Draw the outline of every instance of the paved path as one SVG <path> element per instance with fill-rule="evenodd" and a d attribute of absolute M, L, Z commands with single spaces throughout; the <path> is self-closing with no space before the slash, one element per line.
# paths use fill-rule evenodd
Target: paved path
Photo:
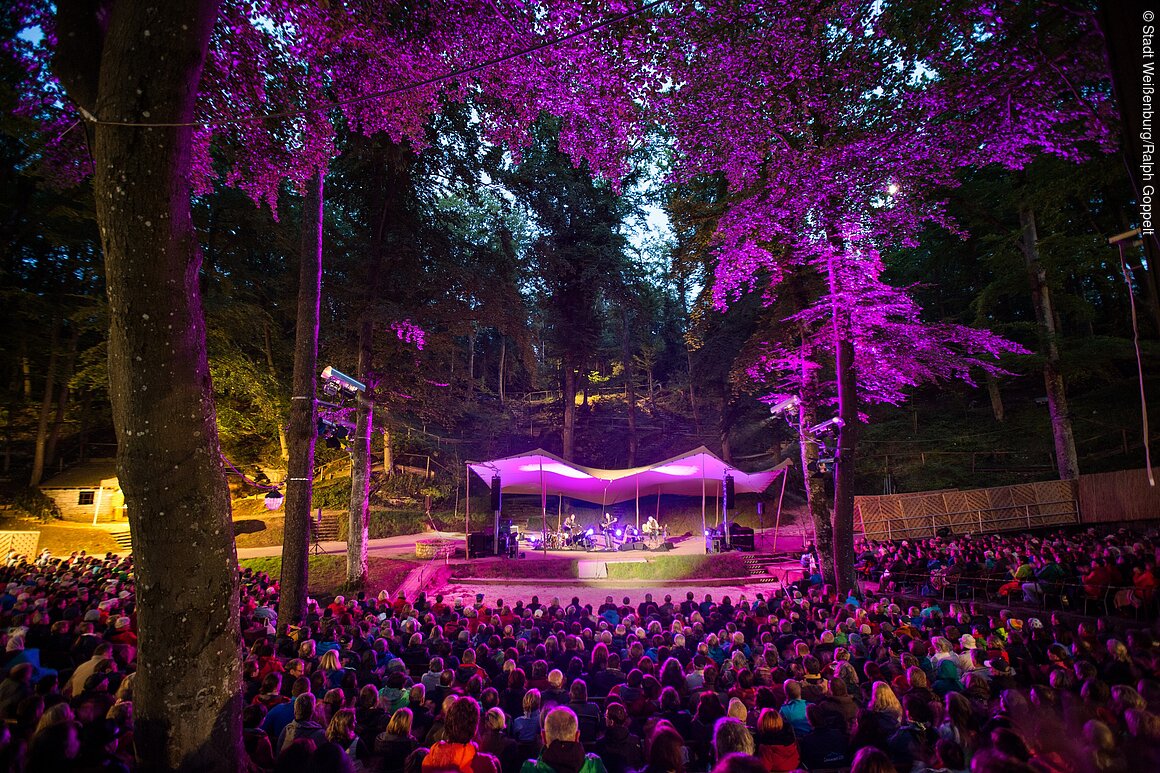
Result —
<path fill-rule="evenodd" d="M 635 603 L 641 601 L 646 593 L 651 593 L 656 600 L 663 601 L 665 594 L 672 595 L 675 602 L 683 601 L 687 592 L 693 592 L 699 602 L 707 592 L 717 601 L 727 594 L 735 604 L 743 595 L 751 601 L 759 591 L 769 596 L 779 585 L 769 583 L 748 585 L 744 584 L 710 587 L 690 583 L 659 587 L 643 587 L 639 580 L 633 587 L 595 587 L 579 580 L 573 585 L 566 587 L 510 583 L 498 587 L 493 584 L 478 584 L 454 579 L 438 590 L 449 598 L 465 597 L 472 600 L 477 593 L 483 593 L 486 601 L 490 603 L 500 599 L 510 602 L 521 599 L 527 602 L 534 595 L 538 595 L 541 602 L 546 603 L 556 597 L 566 604 L 574 597 L 579 597 L 581 603 L 599 606 L 609 595 L 618 601 L 626 595 Z M 626 586 L 634 581 L 624 581 Z"/>

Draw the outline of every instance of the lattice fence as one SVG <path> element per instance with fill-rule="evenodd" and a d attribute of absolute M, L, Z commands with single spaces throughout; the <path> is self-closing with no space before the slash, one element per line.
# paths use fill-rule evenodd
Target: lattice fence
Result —
<path fill-rule="evenodd" d="M 6 556 L 12 550 L 17 554 L 35 558 L 39 539 L 39 531 L 0 531 L 0 555 Z"/>
<path fill-rule="evenodd" d="M 1076 487 L 1072 481 L 1048 481 L 1036 483 L 982 489 L 855 497 L 855 518 L 869 539 L 896 539 L 930 537 L 945 529 L 954 534 L 1033 529 L 1053 525 L 1079 523 L 1079 514 Z"/>

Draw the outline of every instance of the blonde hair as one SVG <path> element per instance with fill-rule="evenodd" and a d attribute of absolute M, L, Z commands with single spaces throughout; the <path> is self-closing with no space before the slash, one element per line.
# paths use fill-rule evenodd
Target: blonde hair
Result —
<path fill-rule="evenodd" d="M 558 669 L 553 669 L 549 673 L 547 678 L 550 686 L 557 690 L 562 688 L 564 680 L 564 673 Z"/>
<path fill-rule="evenodd" d="M 541 694 L 538 689 L 532 688 L 525 693 L 522 701 L 522 705 L 525 716 L 529 716 L 540 708 L 541 704 Z"/>
<path fill-rule="evenodd" d="M 738 719 L 743 723 L 747 721 L 748 715 L 748 710 L 742 701 L 735 697 L 730 699 L 727 710 L 727 716 Z"/>
<path fill-rule="evenodd" d="M 888 684 L 882 681 L 875 681 L 872 688 L 872 695 L 869 707 L 871 711 L 889 714 L 901 719 L 902 713 L 902 708 L 896 695 Z"/>
<path fill-rule="evenodd" d="M 348 744 L 355 735 L 356 715 L 355 710 L 343 708 L 337 711 L 331 719 L 326 732 L 327 741 L 343 745 Z"/>
<path fill-rule="evenodd" d="M 406 736 L 410 735 L 413 724 L 413 714 L 411 710 L 407 708 L 401 708 L 392 715 L 385 730 L 386 733 L 391 735 Z"/>
<path fill-rule="evenodd" d="M 483 720 L 486 727 L 494 732 L 498 732 L 504 730 L 506 726 L 506 719 L 503 710 L 498 707 L 491 707 L 485 714 Z"/>
<path fill-rule="evenodd" d="M 327 650 L 321 657 L 319 661 L 319 669 L 330 671 L 341 670 L 342 666 L 336 650 Z"/>

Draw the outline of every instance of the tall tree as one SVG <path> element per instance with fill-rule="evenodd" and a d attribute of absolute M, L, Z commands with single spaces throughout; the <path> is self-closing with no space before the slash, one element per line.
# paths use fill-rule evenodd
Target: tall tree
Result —
<path fill-rule="evenodd" d="M 206 352 L 198 273 L 200 253 L 190 214 L 191 141 L 203 64 L 219 4 L 214 0 L 174 0 L 159 17 L 156 9 L 120 3 L 97 14 L 98 3 L 61 4 L 56 19 L 57 48 L 54 66 L 71 99 L 98 120 L 90 127 L 97 215 L 101 230 L 110 305 L 109 374 L 119 449 L 118 475 L 125 494 L 134 547 L 140 646 L 134 695 L 137 755 L 144 770 L 236 769 L 243 756 L 240 733 L 238 590 L 229 498 L 223 475 Z M 143 116 L 168 127 L 140 127 Z"/>
<path fill-rule="evenodd" d="M 306 616 L 309 540 L 314 524 L 311 516 L 315 457 L 317 405 L 318 340 L 323 260 L 323 232 L 325 189 L 324 173 L 319 170 L 307 191 L 303 204 L 300 231 L 296 335 L 292 379 L 292 392 L 287 439 L 289 455 L 284 503 L 284 530 L 278 615 L 278 626 L 282 633 L 291 625 L 300 625 Z"/>

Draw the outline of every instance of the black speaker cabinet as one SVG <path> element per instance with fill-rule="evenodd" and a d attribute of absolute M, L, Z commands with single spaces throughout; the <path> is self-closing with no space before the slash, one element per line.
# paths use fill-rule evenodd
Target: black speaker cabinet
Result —
<path fill-rule="evenodd" d="M 639 550 L 647 550 L 648 548 L 645 542 L 640 540 L 635 541 L 629 541 L 624 543 L 619 546 L 618 550 L 624 552 Z"/>
<path fill-rule="evenodd" d="M 470 533 L 468 538 L 467 553 L 467 558 L 474 558 L 485 557 L 494 555 L 494 538 L 492 534 L 481 532 Z"/>
<path fill-rule="evenodd" d="M 735 522 L 730 523 L 730 541 L 732 549 L 742 551 L 751 552 L 755 552 L 755 534 L 753 529 L 739 525 Z"/>

